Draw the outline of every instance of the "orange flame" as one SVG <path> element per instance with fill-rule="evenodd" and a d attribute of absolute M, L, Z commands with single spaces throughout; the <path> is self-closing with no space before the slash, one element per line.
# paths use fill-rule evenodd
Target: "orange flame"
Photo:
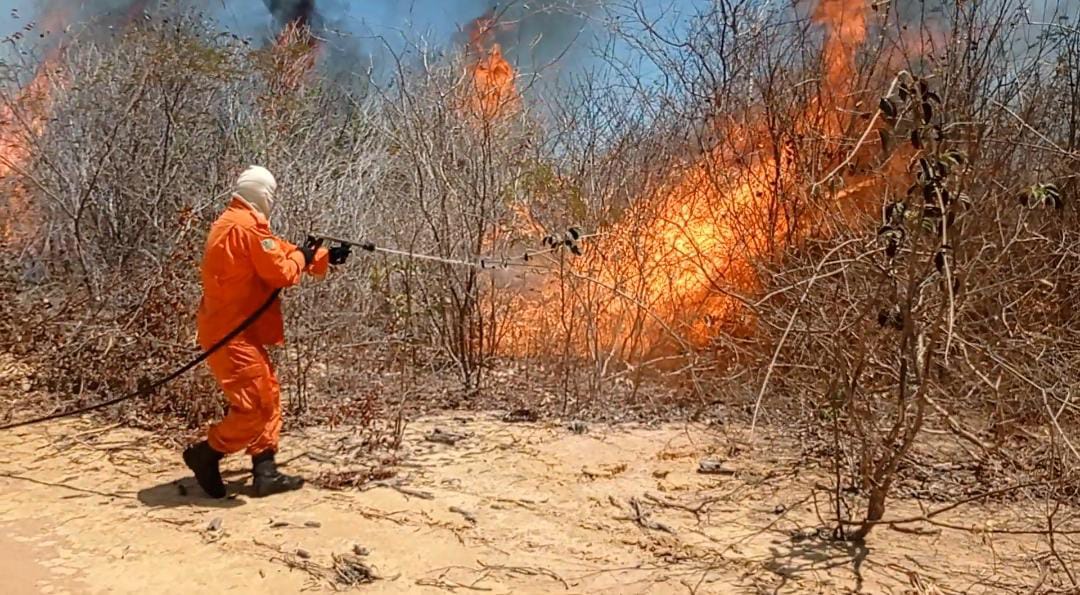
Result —
<path fill-rule="evenodd" d="M 862 0 L 819 0 L 812 17 L 815 22 L 828 28 L 822 57 L 826 75 L 827 89 L 839 89 L 850 90 L 855 71 L 853 58 L 855 50 L 865 42 L 867 36 L 866 19 L 867 3 Z"/>
<path fill-rule="evenodd" d="M 717 334 L 717 325 L 739 328 L 751 315 L 737 296 L 753 294 L 760 285 L 754 262 L 772 257 L 804 224 L 795 229 L 779 199 L 799 185 L 796 156 L 775 147 L 763 121 L 746 127 L 719 131 L 725 140 L 706 151 L 704 155 L 675 167 L 658 190 L 636 204 L 597 241 L 571 274 L 593 288 L 582 291 L 593 296 L 574 306 L 596 328 L 577 335 L 575 351 L 609 350 L 626 359 L 645 360 L 686 344 L 702 346 Z M 826 37 L 822 52 L 823 96 L 802 109 L 799 132 L 836 135 L 851 121 L 844 108 L 853 89 L 855 75 L 854 52 L 866 39 L 865 1 L 859 0 L 820 0 L 813 19 L 826 26 Z M 541 290 L 543 304 L 522 316 L 506 342 L 516 352 L 531 352 L 538 339 L 558 334 L 557 316 L 548 310 L 560 288 L 546 287 Z M 869 186 L 869 180 L 850 185 L 842 194 L 853 195 Z"/>
<path fill-rule="evenodd" d="M 745 159 L 740 156 L 755 152 L 755 146 L 744 132 L 741 139 L 729 134 L 727 144 L 718 146 L 702 158 L 676 166 L 667 180 L 648 198 L 635 204 L 592 246 L 571 275 L 579 276 L 579 286 L 593 285 L 594 303 L 584 306 L 603 350 L 613 350 L 625 359 L 647 359 L 684 341 L 701 346 L 716 333 L 716 325 L 738 318 L 742 309 L 730 292 L 749 293 L 759 286 L 752 260 L 773 251 L 776 243 L 788 233 L 788 221 L 770 203 L 794 174 L 790 160 L 777 164 L 770 158 Z M 522 319 L 523 326 L 510 332 L 509 343 L 515 351 L 531 351 L 529 343 L 538 329 L 556 326 L 551 313 L 543 306 Z M 542 290 L 547 308 L 554 301 L 555 287 Z"/>
<path fill-rule="evenodd" d="M 45 62 L 29 85 L 23 89 L 13 101 L 13 105 L 6 105 L 0 108 L 0 182 L 11 180 L 12 184 L 7 194 L 7 202 L 0 226 L 0 242 L 13 242 L 21 237 L 21 232 L 33 233 L 29 228 L 35 218 L 28 199 L 28 191 L 22 174 L 30 158 L 33 139 L 42 134 L 50 106 L 49 81 L 50 62 Z"/>
<path fill-rule="evenodd" d="M 0 242 L 7 243 L 29 238 L 41 224 L 41 220 L 30 201 L 25 169 L 31 158 L 33 142 L 44 132 L 53 104 L 53 86 L 64 83 L 57 67 L 64 48 L 58 45 L 43 60 L 35 76 L 10 102 L 0 106 L 0 182 L 8 182 L 0 222 Z M 44 36 L 63 30 L 69 14 L 63 10 L 53 10 L 45 14 L 38 27 Z"/>
<path fill-rule="evenodd" d="M 314 70 L 318 60 L 320 49 L 320 43 L 306 23 L 299 21 L 294 21 L 285 25 L 275 41 L 274 50 L 275 72 L 279 73 L 279 82 L 286 90 L 293 91 L 300 89 Z"/>
<path fill-rule="evenodd" d="M 468 56 L 470 61 L 466 73 L 471 84 L 467 106 L 468 112 L 486 121 L 513 113 L 519 106 L 520 99 L 515 84 L 515 72 L 511 64 L 503 57 L 501 46 L 493 39 L 496 26 L 495 18 L 488 14 L 475 20 L 469 28 Z"/>
<path fill-rule="evenodd" d="M 41 223 L 29 199 L 29 190 L 26 185 L 25 169 L 31 159 L 33 142 L 43 133 L 52 105 L 52 88 L 56 80 L 62 48 L 56 46 L 46 57 L 31 82 L 14 97 L 11 102 L 0 106 L 0 183 L 10 183 L 6 196 L 0 228 L 0 241 L 7 243 L 32 235 Z M 61 10 L 55 10 L 46 14 L 39 26 L 43 34 L 62 30 L 68 14 Z"/>

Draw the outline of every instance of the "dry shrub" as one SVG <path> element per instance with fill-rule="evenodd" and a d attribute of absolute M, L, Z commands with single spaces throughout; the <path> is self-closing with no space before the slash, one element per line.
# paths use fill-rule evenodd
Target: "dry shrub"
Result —
<path fill-rule="evenodd" d="M 1023 52 L 1014 42 L 1031 30 L 1014 3 L 962 3 L 921 23 L 882 5 L 848 60 L 837 61 L 837 34 L 851 31 L 816 14 L 808 22 L 748 0 L 710 4 L 686 30 L 686 44 L 669 44 L 661 32 L 620 22 L 618 33 L 669 74 L 661 86 L 619 66 L 540 94 L 521 81 L 522 101 L 497 119 L 468 114 L 468 56 L 393 61 L 393 84 L 333 82 L 281 73 L 304 56 L 252 49 L 191 19 L 151 19 L 113 39 L 79 37 L 50 64 L 52 105 L 44 132 L 21 129 L 31 155 L 20 177 L 35 215 L 4 249 L 11 258 L 2 289 L 6 349 L 38 365 L 38 382 L 71 406 L 161 375 L 192 354 L 201 241 L 236 173 L 252 161 L 268 166 L 283 182 L 276 229 L 296 242 L 314 230 L 455 260 L 537 247 L 537 234 L 562 234 L 571 224 L 616 236 L 590 243 L 581 261 L 559 253 L 540 277 L 358 254 L 342 273 L 291 292 L 286 300 L 291 347 L 278 357 L 294 414 L 373 424 L 404 400 L 427 404 L 445 396 L 447 377 L 467 397 L 536 378 L 535 405 L 573 413 L 651 404 L 646 414 L 664 413 L 678 399 L 713 417 L 722 406 L 775 422 L 797 411 L 835 464 L 837 495 L 853 485 L 866 500 L 860 537 L 884 514 L 885 497 L 918 458 L 926 425 L 947 429 L 980 472 L 972 481 L 1017 477 L 1061 484 L 1076 456 L 1075 352 L 1077 150 L 1080 145 L 1080 26 L 1068 20 L 1044 27 Z M 218 413 L 218 396 L 202 373 L 172 384 L 151 409 L 197 426 Z M 738 266 L 690 241 L 698 229 L 723 229 L 738 250 Z M 690 299 L 669 300 L 680 276 L 671 271 L 698 271 Z M 699 200 L 680 221 L 665 204 L 687 196 Z M 728 208 L 733 187 L 749 198 L 750 212 Z"/>
<path fill-rule="evenodd" d="M 34 208 L 3 246 L 12 258 L 4 290 L 6 348 L 36 364 L 39 387 L 61 396 L 62 407 L 71 408 L 134 390 L 138 385 L 165 375 L 196 355 L 194 320 L 199 301 L 199 266 L 206 229 L 224 206 L 234 176 L 249 163 L 262 163 L 275 170 L 285 186 L 274 221 L 281 234 L 299 243 L 307 230 L 354 223 L 362 216 L 372 169 L 378 158 L 363 105 L 316 86 L 296 89 L 292 98 L 276 92 L 272 100 L 288 106 L 269 112 L 263 100 L 275 76 L 239 41 L 218 35 L 195 18 L 148 19 L 115 38 L 96 38 L 92 29 L 66 42 L 64 51 L 49 62 L 51 107 L 43 130 L 22 129 L 20 141 L 32 149 L 19 183 L 26 187 Z M 168 384 L 151 402 L 129 410 L 128 420 L 148 423 L 174 418 L 194 427 L 221 415 L 221 401 L 207 374 L 201 370 Z M 292 327 L 301 337 L 316 335 L 338 314 L 327 308 L 312 309 L 313 301 L 367 294 L 363 276 L 346 288 L 336 280 L 295 292 L 289 310 L 311 312 Z M 297 341 L 300 355 L 311 344 Z"/>
<path fill-rule="evenodd" d="M 960 470 L 961 493 L 944 491 L 939 498 L 989 494 L 1075 500 L 1075 464 L 1080 458 L 1074 348 L 1080 327 L 1072 306 L 1080 268 L 1077 253 L 1076 169 L 1080 162 L 1075 135 L 1076 117 L 1060 111 L 1057 97 L 1077 91 L 1034 75 L 1050 64 L 1077 65 L 1076 36 L 1045 35 L 1030 55 L 1016 57 L 1007 52 L 1023 23 L 1013 20 L 999 30 L 981 7 L 966 7 L 955 14 L 956 22 L 979 32 L 990 54 L 1016 60 L 1017 79 L 1003 75 L 998 62 L 965 63 L 963 50 L 945 49 L 923 77 L 898 74 L 884 95 L 863 100 L 866 105 L 880 105 L 868 130 L 880 129 L 869 144 L 850 141 L 846 147 L 854 162 L 880 172 L 883 182 L 872 189 L 882 214 L 868 213 L 852 221 L 837 210 L 836 219 L 847 223 L 836 234 L 792 246 L 781 265 L 770 269 L 764 299 L 755 303 L 759 356 L 742 379 L 754 378 L 754 417 L 802 412 L 819 451 L 832 456 L 836 521 L 843 528 L 856 515 L 853 537 L 862 540 L 885 515 L 886 500 L 898 482 L 944 467 Z M 945 430 L 953 445 L 930 442 L 922 431 L 930 425 Z M 830 199 L 841 189 L 827 176 L 813 181 L 831 188 Z M 897 159 L 906 166 L 897 173 L 888 163 Z M 851 487 L 860 497 L 844 496 Z M 849 168 L 836 177 L 853 176 Z"/>

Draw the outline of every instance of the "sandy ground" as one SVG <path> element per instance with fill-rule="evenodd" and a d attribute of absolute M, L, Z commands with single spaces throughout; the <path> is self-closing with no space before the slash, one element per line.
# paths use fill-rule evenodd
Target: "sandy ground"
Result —
<path fill-rule="evenodd" d="M 248 460 L 233 456 L 225 465 L 236 496 L 220 503 L 204 498 L 175 452 L 156 446 L 147 433 L 67 422 L 0 434 L 0 593 L 289 593 L 353 588 L 367 593 L 869 593 L 1026 592 L 1037 580 L 1046 549 L 1036 537 L 1004 537 L 950 529 L 915 535 L 880 527 L 865 548 L 836 544 L 812 535 L 818 524 L 810 489 L 821 477 L 796 467 L 790 446 L 778 441 L 726 461 L 734 475 L 697 474 L 700 458 L 729 450 L 722 435 L 698 426 L 626 427 L 591 426 L 581 435 L 555 424 L 510 424 L 463 414 L 424 419 L 409 426 L 398 476 L 408 494 L 392 486 L 338 491 L 314 488 L 261 500 L 244 495 Z M 281 457 L 290 461 L 287 469 L 313 477 L 328 469 L 346 470 L 364 462 L 349 458 L 356 438 L 343 431 L 311 430 L 286 436 Z M 369 584 L 348 588 L 335 570 L 356 570 L 358 560 L 382 577 Z M 470 436 L 454 445 L 427 442 L 423 438 L 436 427 Z M 992 513 L 1002 524 L 1021 512 L 1003 508 Z M 913 503 L 896 503 L 889 514 L 917 511 Z M 968 525 L 960 513 L 949 520 Z"/>

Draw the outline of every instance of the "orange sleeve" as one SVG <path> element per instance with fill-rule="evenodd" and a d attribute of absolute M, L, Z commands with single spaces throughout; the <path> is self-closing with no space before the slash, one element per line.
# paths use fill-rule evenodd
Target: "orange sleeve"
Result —
<path fill-rule="evenodd" d="M 251 243 L 250 250 L 256 272 L 263 281 L 274 288 L 282 288 L 295 285 L 299 282 L 305 266 L 303 254 L 293 245 L 272 235 L 268 231 L 255 227 L 248 232 Z"/>

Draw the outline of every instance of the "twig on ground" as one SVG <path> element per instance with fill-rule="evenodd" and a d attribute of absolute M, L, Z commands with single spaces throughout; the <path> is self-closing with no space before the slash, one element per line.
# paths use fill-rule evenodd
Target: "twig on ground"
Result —
<path fill-rule="evenodd" d="M 482 562 L 478 562 L 483 569 L 488 571 L 499 570 L 506 572 L 528 576 L 546 576 L 561 583 L 565 589 L 569 589 L 568 583 L 560 576 L 549 569 L 538 567 L 491 565 Z"/>
<path fill-rule="evenodd" d="M 472 591 L 488 592 L 494 589 L 455 582 L 447 581 L 443 579 L 436 579 L 422 578 L 415 581 L 415 585 L 422 586 L 435 587 L 454 592 L 458 589 L 464 589 Z"/>
<path fill-rule="evenodd" d="M 465 520 L 472 524 L 476 524 L 477 522 L 475 515 L 468 511 L 456 506 L 451 506 L 449 509 L 450 512 L 454 512 L 459 514 L 463 516 Z"/>
<path fill-rule="evenodd" d="M 645 492 L 644 498 L 657 505 L 663 507 L 686 511 L 694 515 L 696 519 L 700 522 L 702 513 L 706 511 L 706 508 L 720 500 L 720 498 L 706 498 L 697 504 L 692 506 L 683 504 L 670 500 L 649 492 Z"/>
<path fill-rule="evenodd" d="M 378 480 L 369 482 L 360 487 L 360 491 L 366 491 L 373 488 L 383 487 L 393 489 L 407 496 L 411 496 L 427 500 L 432 500 L 436 497 L 433 493 L 417 489 L 411 488 L 401 485 L 401 481 L 392 481 Z"/>
<path fill-rule="evenodd" d="M 614 518 L 618 520 L 629 520 L 634 522 L 642 528 L 659 531 L 671 534 L 675 534 L 675 530 L 663 523 L 650 519 L 648 513 L 644 508 L 639 499 L 633 497 L 628 500 L 628 506 L 631 516 L 625 516 L 621 515 Z M 610 500 L 612 504 L 623 510 L 624 508 L 612 496 Z"/>

